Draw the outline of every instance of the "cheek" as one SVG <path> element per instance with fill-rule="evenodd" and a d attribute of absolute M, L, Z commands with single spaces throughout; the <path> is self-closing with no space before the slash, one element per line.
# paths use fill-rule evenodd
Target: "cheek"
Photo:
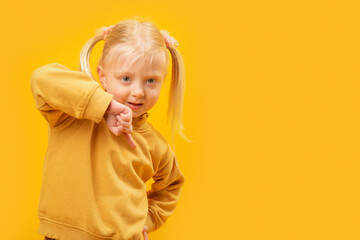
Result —
<path fill-rule="evenodd" d="M 117 84 L 111 84 L 113 85 L 109 86 L 108 92 L 112 94 L 118 98 L 126 98 L 127 96 L 127 92 L 128 92 L 126 88 L 127 87 L 122 86 L 119 84 L 115 85 Z"/>
<path fill-rule="evenodd" d="M 151 101 L 154 105 L 158 99 L 160 95 L 160 90 L 153 90 L 153 92 L 152 90 L 150 94 L 149 92 L 149 99 L 151 99 Z"/>

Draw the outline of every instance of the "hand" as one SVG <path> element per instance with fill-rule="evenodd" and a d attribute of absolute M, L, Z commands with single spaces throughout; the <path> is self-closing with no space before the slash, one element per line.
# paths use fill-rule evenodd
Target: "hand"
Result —
<path fill-rule="evenodd" d="M 144 240 L 148 240 L 148 233 L 147 235 L 148 226 L 145 225 L 143 229 Z"/>
<path fill-rule="evenodd" d="M 122 133 L 125 137 L 131 147 L 136 148 L 136 145 L 131 135 L 132 130 L 133 132 L 132 123 L 132 112 L 130 108 L 112 99 L 111 104 L 110 102 L 109 106 L 104 115 L 104 118 L 108 127 L 111 132 L 118 136 Z"/>

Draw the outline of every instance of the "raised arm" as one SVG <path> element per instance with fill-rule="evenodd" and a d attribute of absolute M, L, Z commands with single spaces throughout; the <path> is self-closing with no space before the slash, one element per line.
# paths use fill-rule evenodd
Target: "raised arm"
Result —
<path fill-rule="evenodd" d="M 151 190 L 147 191 L 148 199 L 148 215 L 145 226 L 148 226 L 148 232 L 154 231 L 164 224 L 167 218 L 174 212 L 175 208 L 180 196 L 181 188 L 184 182 L 184 176 L 179 167 L 177 161 L 176 157 L 172 150 L 169 147 L 169 150 L 163 157 L 159 165 L 159 167 L 155 175 L 153 176 L 154 182 L 151 186 Z"/>
<path fill-rule="evenodd" d="M 52 127 L 56 127 L 70 116 L 80 119 L 88 119 L 98 123 L 100 122 L 113 97 L 112 95 L 102 90 L 99 84 L 86 74 L 86 73 L 78 71 L 73 71 L 62 65 L 57 63 L 51 63 L 38 68 L 31 74 L 31 87 L 36 106 L 36 107 Z"/>

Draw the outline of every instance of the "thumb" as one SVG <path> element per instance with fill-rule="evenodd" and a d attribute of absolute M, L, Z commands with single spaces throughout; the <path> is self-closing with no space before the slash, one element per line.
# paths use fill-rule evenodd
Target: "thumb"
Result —
<path fill-rule="evenodd" d="M 128 112 L 132 112 L 130 108 L 124 104 L 121 103 L 113 99 L 112 99 L 107 110 L 110 114 L 117 115 L 121 113 L 127 114 Z"/>

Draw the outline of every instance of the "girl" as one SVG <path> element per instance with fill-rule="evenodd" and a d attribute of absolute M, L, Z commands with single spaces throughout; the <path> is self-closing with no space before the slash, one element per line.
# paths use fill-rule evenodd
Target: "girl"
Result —
<path fill-rule="evenodd" d="M 73 240 L 129 240 L 148 239 L 148 233 L 157 230 L 174 211 L 184 180 L 184 176 L 179 167 L 174 152 L 163 136 L 148 123 L 149 111 L 155 104 L 166 76 L 169 59 L 168 49 L 172 58 L 172 72 L 168 111 L 172 124 L 172 133 L 176 129 L 183 138 L 181 119 L 184 83 L 184 70 L 182 58 L 177 49 L 177 41 L 165 31 L 159 31 L 152 23 L 133 20 L 127 20 L 106 28 L 101 28 L 83 47 L 80 54 L 80 71 L 73 71 L 58 63 L 53 63 L 37 68 L 31 76 L 31 85 L 36 107 L 48 122 L 49 140 L 43 168 L 43 178 L 38 211 L 40 222 L 38 233 L 44 235 L 46 239 Z M 92 47 L 101 40 L 106 40 L 97 70 L 103 91 L 93 77 L 88 64 Z M 152 177 L 154 181 L 150 190 L 146 192 L 146 183 Z"/>

